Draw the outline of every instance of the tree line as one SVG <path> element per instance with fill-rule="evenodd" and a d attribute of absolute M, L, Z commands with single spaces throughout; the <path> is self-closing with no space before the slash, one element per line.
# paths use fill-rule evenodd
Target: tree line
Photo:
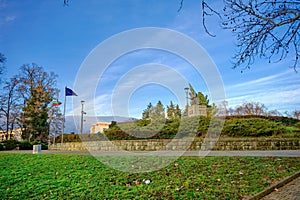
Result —
<path fill-rule="evenodd" d="M 143 111 L 142 115 L 142 119 L 147 120 L 154 120 L 163 119 L 167 117 L 169 119 L 177 119 L 181 118 L 181 110 L 178 104 L 175 105 L 171 100 L 169 105 L 167 105 L 166 113 L 164 106 L 161 101 L 158 101 L 156 105 L 154 107 L 151 102 L 147 105 L 147 108 Z"/>
<path fill-rule="evenodd" d="M 262 103 L 253 101 L 251 102 L 244 102 L 243 104 L 235 106 L 236 107 L 228 107 L 228 102 L 224 101 L 221 106 L 225 109 L 225 112 L 226 116 L 285 116 L 291 118 L 300 119 L 300 110 L 288 111 L 281 112 L 275 109 L 276 110 L 268 110 L 268 108 Z"/>
<path fill-rule="evenodd" d="M 43 67 L 34 63 L 32 64 L 24 64 L 19 69 L 19 73 L 9 78 L 3 79 L 1 75 L 1 87 L 2 89 L 0 95 L 0 128 L 5 134 L 5 139 L 12 139 L 11 134 L 13 130 L 19 128 L 21 131 L 22 139 L 32 141 L 46 142 L 49 136 L 51 119 L 55 118 L 60 112 L 58 107 L 51 107 L 51 103 L 55 96 L 57 97 L 58 91 L 56 85 L 57 75 L 53 72 L 47 72 Z M 1 68 L 0 72 L 3 76 L 4 64 L 6 59 L 2 53 L 0 56 Z"/>

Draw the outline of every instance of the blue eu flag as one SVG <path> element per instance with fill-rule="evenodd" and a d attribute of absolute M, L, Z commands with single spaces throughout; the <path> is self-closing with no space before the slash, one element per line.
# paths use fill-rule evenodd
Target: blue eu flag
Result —
<path fill-rule="evenodd" d="M 65 87 L 65 96 L 78 96 L 72 89 Z"/>

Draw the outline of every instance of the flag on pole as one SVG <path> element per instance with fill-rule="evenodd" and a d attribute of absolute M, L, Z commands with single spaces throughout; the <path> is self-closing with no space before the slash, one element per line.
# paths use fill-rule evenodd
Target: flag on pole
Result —
<path fill-rule="evenodd" d="M 62 105 L 60 104 L 62 103 L 57 100 L 53 100 L 51 106 L 54 107 Z"/>
<path fill-rule="evenodd" d="M 63 118 L 62 132 L 61 137 L 62 135 L 61 140 L 62 145 L 63 143 L 63 137 L 65 126 L 65 121 L 66 105 L 66 100 L 67 98 L 65 97 L 70 96 L 78 96 L 74 91 L 66 86 L 65 89 L 64 105 Z"/>
<path fill-rule="evenodd" d="M 65 87 L 65 96 L 78 96 L 73 90 L 67 87 Z"/>

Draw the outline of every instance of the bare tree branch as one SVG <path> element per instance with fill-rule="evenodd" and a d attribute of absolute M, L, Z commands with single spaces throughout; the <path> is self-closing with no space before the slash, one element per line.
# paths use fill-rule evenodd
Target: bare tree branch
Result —
<path fill-rule="evenodd" d="M 269 62 L 273 61 L 278 62 L 285 58 L 289 54 L 294 54 L 294 63 L 293 68 L 296 70 L 299 66 L 300 31 L 300 1 L 284 1 L 270 0 L 268 1 L 252 0 L 243 1 L 239 0 L 224 0 L 224 14 L 225 18 L 222 24 L 224 29 L 229 29 L 236 34 L 238 43 L 237 42 L 238 51 L 234 57 L 235 62 L 234 64 L 234 68 L 244 66 L 244 69 L 249 68 L 254 62 L 256 57 L 265 58 L 269 60 Z"/>
<path fill-rule="evenodd" d="M 267 59 L 271 62 L 277 62 L 281 61 L 289 55 L 294 55 L 293 66 L 295 72 L 299 66 L 300 46 L 300 1 L 298 0 L 293 1 L 283 0 L 223 0 L 224 4 L 223 12 L 218 11 L 209 5 L 206 0 L 202 0 L 202 24 L 207 34 L 214 37 L 215 36 L 208 31 L 206 18 L 216 14 L 222 21 L 222 25 L 224 29 L 228 29 L 235 33 L 237 41 L 237 53 L 233 56 L 234 61 L 233 65 L 234 68 L 241 67 L 242 69 L 246 69 L 253 65 L 257 57 Z M 179 12 L 182 8 L 183 0 L 181 1 Z"/>

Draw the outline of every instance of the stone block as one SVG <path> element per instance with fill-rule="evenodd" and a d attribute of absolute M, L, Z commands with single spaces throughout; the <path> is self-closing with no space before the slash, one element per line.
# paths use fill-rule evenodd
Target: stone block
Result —
<path fill-rule="evenodd" d="M 42 152 L 42 147 L 39 143 L 38 145 L 33 145 L 33 154 L 41 154 Z"/>

